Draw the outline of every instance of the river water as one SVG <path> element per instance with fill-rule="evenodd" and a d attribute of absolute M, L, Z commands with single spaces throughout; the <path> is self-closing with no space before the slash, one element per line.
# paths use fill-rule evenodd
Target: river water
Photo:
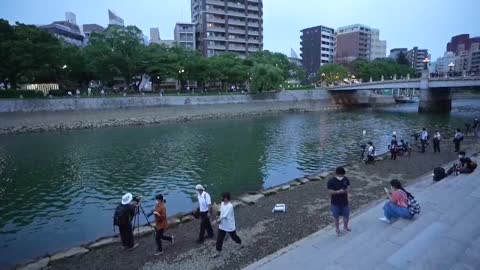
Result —
<path fill-rule="evenodd" d="M 480 100 L 460 100 L 454 102 L 454 111 L 449 115 L 417 115 L 417 103 L 380 109 L 361 109 L 301 114 L 291 113 L 243 118 L 207 120 L 142 127 L 124 127 L 17 135 L 0 136 L 0 266 L 7 266 L 31 258 L 75 246 L 113 233 L 112 222 L 113 211 L 124 193 L 142 194 L 146 200 L 144 209 L 152 209 L 154 195 L 160 192 L 165 195 L 169 214 L 193 209 L 195 201 L 194 186 L 198 183 L 204 184 L 215 200 L 222 191 L 230 191 L 235 194 L 274 186 L 304 175 L 323 171 L 359 158 L 361 145 L 371 139 L 380 151 L 385 151 L 392 131 L 396 131 L 400 138 L 412 140 L 410 135 L 425 126 L 430 130 L 438 129 L 450 138 L 454 128 L 464 127 L 464 123 L 480 113 Z"/>

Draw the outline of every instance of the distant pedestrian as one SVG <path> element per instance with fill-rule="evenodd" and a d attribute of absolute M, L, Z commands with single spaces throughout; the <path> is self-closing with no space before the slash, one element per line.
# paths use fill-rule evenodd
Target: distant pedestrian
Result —
<path fill-rule="evenodd" d="M 215 222 L 219 224 L 219 227 L 217 235 L 216 247 L 217 253 L 213 257 L 215 258 L 219 256 L 222 250 L 224 240 L 227 233 L 229 234 L 233 241 L 240 245 L 240 248 L 243 248 L 242 242 L 236 233 L 236 229 L 234 212 L 234 208 L 231 202 L 230 203 L 231 197 L 228 192 L 222 194 L 222 201 L 220 209 L 220 215 Z"/>
<path fill-rule="evenodd" d="M 433 143 L 434 153 L 440 153 L 440 147 L 441 135 L 439 131 L 436 131 L 433 138 Z"/>
<path fill-rule="evenodd" d="M 389 146 L 389 151 L 390 149 L 391 156 L 390 160 L 396 160 L 398 149 L 399 147 L 396 135 L 393 135 L 392 138 L 391 142 Z"/>
<path fill-rule="evenodd" d="M 420 133 L 421 147 L 422 150 L 421 151 L 423 154 L 425 151 L 425 147 L 427 143 L 428 139 L 429 136 L 427 130 L 426 132 L 426 128 L 422 128 L 421 135 Z"/>
<path fill-rule="evenodd" d="M 214 236 L 213 231 L 210 220 L 210 214 L 212 211 L 212 206 L 211 199 L 210 195 L 206 192 L 204 187 L 200 184 L 196 186 L 197 196 L 199 204 L 199 209 L 201 221 L 200 230 L 199 236 L 196 243 L 203 243 L 205 236 L 205 232 L 207 232 L 207 238 L 213 238 Z"/>
<path fill-rule="evenodd" d="M 155 217 L 155 239 L 157 246 L 157 252 L 153 255 L 159 255 L 163 254 L 162 240 L 170 241 L 174 245 L 174 236 L 164 236 L 164 231 L 168 228 L 167 215 L 165 205 L 165 201 L 162 194 L 158 194 L 155 198 L 156 200 L 156 204 L 153 213 Z"/>
<path fill-rule="evenodd" d="M 90 87 L 87 89 L 88 96 L 91 96 L 91 93 L 92 91 Z"/>
<path fill-rule="evenodd" d="M 369 141 L 367 144 L 367 156 L 366 163 L 373 163 L 375 160 L 376 150 L 374 146 L 373 147 L 373 142 Z"/>
<path fill-rule="evenodd" d="M 460 150 L 461 145 L 461 141 L 463 141 L 464 137 L 460 129 L 457 129 L 455 133 L 453 141 L 455 145 L 455 151 L 453 152 L 459 152 Z"/>
<path fill-rule="evenodd" d="M 480 137 L 480 120 L 478 118 L 474 118 L 473 125 L 473 130 L 474 134 L 476 137 Z"/>
<path fill-rule="evenodd" d="M 327 183 L 327 188 L 329 193 L 331 197 L 331 211 L 334 218 L 335 226 L 337 235 L 340 235 L 339 222 L 340 215 L 343 217 L 343 230 L 350 232 L 351 230 L 348 226 L 350 209 L 349 208 L 348 196 L 350 183 L 348 178 L 344 176 L 346 173 L 344 167 L 338 167 L 335 171 L 335 177 L 331 178 Z"/>

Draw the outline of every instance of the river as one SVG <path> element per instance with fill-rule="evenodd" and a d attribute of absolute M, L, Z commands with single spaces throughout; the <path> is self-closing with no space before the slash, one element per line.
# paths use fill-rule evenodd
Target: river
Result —
<path fill-rule="evenodd" d="M 385 151 L 392 131 L 396 131 L 399 137 L 412 141 L 411 134 L 420 130 L 424 126 L 433 131 L 438 129 L 447 137 L 452 137 L 454 127 L 464 128 L 464 123 L 480 113 L 480 100 L 456 100 L 454 104 L 454 111 L 449 115 L 416 114 L 418 104 L 408 104 L 379 109 L 362 109 L 307 113 L 289 113 L 252 117 L 208 120 L 137 127 L 123 127 L 0 136 L 0 266 L 8 266 L 31 258 L 82 244 L 100 237 L 113 234 L 112 217 L 114 209 L 125 192 L 144 195 L 145 200 L 144 209 L 152 209 L 154 195 L 160 192 L 165 195 L 169 214 L 193 210 L 195 204 L 194 187 L 198 182 L 204 184 L 215 200 L 222 191 L 230 191 L 235 194 L 274 186 L 304 175 L 326 170 L 353 160 L 359 160 L 360 145 L 372 140 L 380 152 Z"/>

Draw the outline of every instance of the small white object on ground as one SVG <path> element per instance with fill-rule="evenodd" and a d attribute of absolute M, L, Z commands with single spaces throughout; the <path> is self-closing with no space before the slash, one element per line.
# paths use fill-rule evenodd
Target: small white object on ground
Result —
<path fill-rule="evenodd" d="M 278 212 L 282 212 L 285 213 L 286 211 L 286 205 L 284 204 L 276 204 L 272 211 L 272 213 Z"/>

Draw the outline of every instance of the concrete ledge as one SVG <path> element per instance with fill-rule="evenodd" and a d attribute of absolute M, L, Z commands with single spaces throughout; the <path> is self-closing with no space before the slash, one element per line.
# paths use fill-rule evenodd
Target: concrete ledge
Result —
<path fill-rule="evenodd" d="M 101 247 L 115 243 L 121 242 L 119 237 L 113 237 L 111 238 L 106 238 L 99 240 L 98 240 L 92 244 L 91 243 L 88 247 L 88 249 L 92 249 Z"/>
<path fill-rule="evenodd" d="M 254 204 L 260 199 L 264 197 L 264 195 L 262 194 L 256 194 L 252 195 L 244 195 L 238 198 L 238 199 L 246 204 Z"/>
<path fill-rule="evenodd" d="M 26 265 L 19 268 L 17 269 L 20 270 L 39 270 L 43 269 L 47 267 L 50 261 L 50 257 L 46 257 L 30 263 Z"/>
<path fill-rule="evenodd" d="M 79 247 L 75 247 L 68 250 L 60 252 L 55 254 L 50 257 L 50 261 L 54 261 L 64 259 L 70 257 L 79 255 L 84 254 L 89 252 L 90 250 L 85 248 Z"/>

